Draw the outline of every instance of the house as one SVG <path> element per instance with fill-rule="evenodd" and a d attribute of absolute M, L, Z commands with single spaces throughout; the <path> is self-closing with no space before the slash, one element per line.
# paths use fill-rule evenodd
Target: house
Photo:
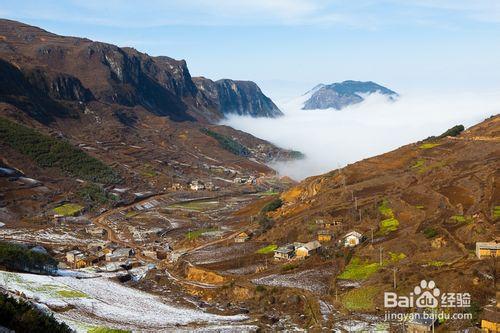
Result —
<path fill-rule="evenodd" d="M 481 326 L 482 332 L 491 333 L 496 332 L 500 332 L 500 311 L 496 308 L 493 306 L 488 306 L 483 308 L 483 311 L 481 319 Z"/>
<path fill-rule="evenodd" d="M 85 228 L 85 232 L 93 236 L 102 237 L 100 236 L 105 236 L 107 233 L 106 229 L 97 227 L 95 226 L 90 226 L 92 227 L 87 227 Z"/>
<path fill-rule="evenodd" d="M 327 230 L 319 230 L 317 234 L 317 240 L 321 242 L 327 242 L 331 241 L 332 237 L 332 234 Z"/>
<path fill-rule="evenodd" d="M 295 250 L 295 246 L 291 244 L 288 244 L 288 245 L 280 247 L 274 251 L 274 258 L 280 260 L 278 259 L 283 259 L 287 260 L 293 258 Z"/>
<path fill-rule="evenodd" d="M 208 182 L 205 184 L 205 188 L 210 191 L 218 191 L 219 189 L 219 187 L 214 185 L 212 182 Z"/>
<path fill-rule="evenodd" d="M 353 247 L 358 245 L 361 241 L 363 237 L 362 234 L 359 233 L 355 231 L 352 231 L 348 233 L 343 237 L 344 241 L 344 246 L 347 247 Z"/>
<path fill-rule="evenodd" d="M 295 255 L 299 258 L 304 258 L 309 256 L 312 254 L 317 252 L 321 247 L 321 245 L 319 241 L 315 240 L 310 242 L 309 242 L 295 248 Z"/>
<path fill-rule="evenodd" d="M 190 186 L 191 190 L 196 190 L 194 191 L 203 190 L 205 189 L 205 185 L 201 181 L 197 180 L 194 180 L 194 181 L 190 183 Z"/>
<path fill-rule="evenodd" d="M 329 220 L 319 219 L 317 221 L 316 219 L 316 224 L 320 225 L 322 229 L 323 228 L 326 229 L 330 229 L 330 228 L 332 225 L 330 221 Z"/>
<path fill-rule="evenodd" d="M 494 257 L 500 256 L 500 243 L 495 241 L 491 242 L 476 242 L 476 256 L 480 259 Z"/>
<path fill-rule="evenodd" d="M 429 314 L 429 318 L 420 313 L 415 313 L 411 318 L 406 324 L 407 329 L 406 332 L 409 333 L 422 333 L 433 332 L 435 327 L 438 323 L 436 318 Z"/>
<path fill-rule="evenodd" d="M 249 240 L 250 239 L 250 235 L 246 232 L 240 232 L 234 239 L 234 241 L 237 243 L 243 243 Z"/>
<path fill-rule="evenodd" d="M 77 250 L 71 250 L 66 253 L 66 261 L 69 263 L 74 263 L 78 260 L 82 258 L 84 258 L 84 254 L 81 251 Z"/>
<path fill-rule="evenodd" d="M 78 259 L 73 263 L 73 267 L 77 269 L 84 268 L 88 266 L 88 263 L 87 258 L 83 257 Z"/>
<path fill-rule="evenodd" d="M 116 248 L 116 249 L 112 251 L 113 252 L 105 254 L 106 261 L 116 261 L 120 260 L 127 259 L 135 254 L 135 251 L 131 248 Z"/>

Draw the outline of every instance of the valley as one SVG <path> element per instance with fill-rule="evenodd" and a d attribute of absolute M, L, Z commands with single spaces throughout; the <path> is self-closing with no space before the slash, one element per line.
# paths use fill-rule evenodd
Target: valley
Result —
<path fill-rule="evenodd" d="M 212 332 L 334 331 L 406 332 L 414 325 L 424 325 L 427 333 L 475 330 L 498 299 L 498 271 L 500 200 L 500 116 L 494 115 L 471 127 L 456 126 L 445 132 L 351 164 L 297 182 L 275 171 L 274 163 L 299 161 L 305 157 L 301 152 L 284 148 L 220 123 L 228 114 L 279 119 L 283 114 L 254 82 L 228 79 L 214 80 L 190 75 L 186 62 L 83 38 L 61 36 L 18 22 L 0 19 L 0 287 L 2 294 L 24 302 L 78 332 Z M 397 93 L 371 82 L 346 81 L 319 88 L 326 99 L 303 109 L 337 108 L 361 102 L 361 94 L 379 90 L 395 99 Z M 416 296 L 429 295 L 466 294 L 462 304 L 431 306 L 387 307 L 385 292 Z M 460 315 L 462 319 L 421 322 L 386 316 L 392 311 L 405 314 L 429 311 Z"/>

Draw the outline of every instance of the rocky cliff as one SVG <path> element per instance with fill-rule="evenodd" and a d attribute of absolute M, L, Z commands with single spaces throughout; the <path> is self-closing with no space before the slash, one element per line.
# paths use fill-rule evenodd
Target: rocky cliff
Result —
<path fill-rule="evenodd" d="M 258 86 L 253 81 L 238 81 L 227 79 L 223 79 L 215 81 L 210 80 L 203 77 L 195 77 L 193 80 L 201 92 L 211 101 L 215 104 L 220 112 L 225 115 L 231 114 L 244 115 L 248 115 L 254 117 L 277 117 L 283 115 L 277 106 L 273 103 L 271 99 L 264 95 Z"/>
<path fill-rule="evenodd" d="M 165 56 L 153 57 L 132 48 L 121 48 L 110 44 L 97 42 L 82 38 L 60 36 L 32 26 L 9 20 L 0 20 L 0 57 L 19 71 L 19 75 L 35 89 L 46 94 L 55 100 L 63 100 L 84 103 L 92 100 L 131 107 L 139 106 L 156 115 L 166 116 L 175 121 L 216 121 L 229 112 L 259 116 L 274 116 L 280 113 L 272 101 L 262 94 L 256 83 L 225 80 L 217 81 L 215 91 L 215 98 L 197 88 L 192 79 L 185 61 L 173 59 Z"/>

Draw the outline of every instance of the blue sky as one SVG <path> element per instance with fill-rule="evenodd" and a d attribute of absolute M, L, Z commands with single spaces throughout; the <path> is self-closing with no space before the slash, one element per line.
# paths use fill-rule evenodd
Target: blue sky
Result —
<path fill-rule="evenodd" d="M 0 16 L 29 23 L 59 34 L 86 37 L 123 46 L 131 46 L 152 55 L 165 55 L 186 60 L 193 76 L 202 75 L 213 79 L 226 78 L 253 80 L 260 84 L 264 91 L 272 97 L 280 99 L 300 94 L 319 83 L 329 83 L 348 79 L 373 80 L 399 92 L 500 90 L 500 0 L 360 0 L 356 1 L 294 0 L 207 0 L 133 1 L 123 0 L 12 1 L 0 0 Z"/>

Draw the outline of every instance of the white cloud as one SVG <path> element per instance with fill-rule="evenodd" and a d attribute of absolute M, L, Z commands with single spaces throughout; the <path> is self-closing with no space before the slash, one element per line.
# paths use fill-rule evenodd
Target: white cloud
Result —
<path fill-rule="evenodd" d="M 253 134 L 258 137 L 268 140 L 282 147 L 300 150 L 308 156 L 305 160 L 288 163 L 278 163 L 273 166 L 282 174 L 299 180 L 310 175 L 320 174 L 353 162 L 389 151 L 409 143 L 421 140 L 432 135 L 439 135 L 447 129 L 458 124 L 470 126 L 500 111 L 500 94 L 483 94 L 437 95 L 404 95 L 396 102 L 392 103 L 378 95 L 369 96 L 365 102 L 346 108 L 341 111 L 327 110 L 300 110 L 300 99 L 281 107 L 286 116 L 276 119 L 237 117 L 231 117 L 223 123 Z"/>

